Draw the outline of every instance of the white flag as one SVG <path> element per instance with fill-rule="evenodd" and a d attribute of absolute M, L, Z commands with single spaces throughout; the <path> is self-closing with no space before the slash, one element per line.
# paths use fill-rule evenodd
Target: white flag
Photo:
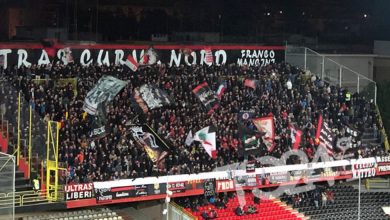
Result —
<path fill-rule="evenodd" d="M 200 142 L 202 146 L 203 146 L 205 150 L 209 155 L 211 157 L 214 159 L 216 158 L 216 152 L 217 154 L 216 147 L 216 132 L 208 133 L 209 131 L 209 127 L 206 127 L 202 129 L 195 133 L 194 138 L 194 140 Z"/>
<path fill-rule="evenodd" d="M 189 132 L 185 141 L 186 146 L 190 146 L 192 144 L 194 140 L 193 137 L 191 129 L 190 132 Z"/>

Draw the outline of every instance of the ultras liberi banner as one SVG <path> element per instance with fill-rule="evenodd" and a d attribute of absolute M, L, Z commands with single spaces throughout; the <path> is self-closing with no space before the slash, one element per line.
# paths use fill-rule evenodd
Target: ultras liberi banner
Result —
<path fill-rule="evenodd" d="M 35 44 L 20 43 L 16 44 L 0 44 L 0 65 L 6 67 L 17 65 L 18 67 L 35 65 L 42 65 L 57 62 L 64 64 L 70 63 L 68 58 L 71 57 L 72 63 L 78 63 L 82 65 L 88 65 L 95 63 L 102 65 L 125 64 L 128 56 L 131 55 L 137 62 L 142 63 L 144 56 L 151 47 L 156 54 L 156 60 L 169 65 L 167 66 L 191 65 L 195 64 L 206 65 L 206 51 L 211 50 L 211 54 L 213 58 L 213 65 L 232 64 L 254 66 L 263 66 L 272 63 L 278 63 L 284 60 L 284 46 L 264 46 L 242 45 L 167 45 L 85 45 L 76 44 L 74 45 L 66 44 L 58 46 L 54 57 L 49 56 L 48 53 L 41 44 Z"/>

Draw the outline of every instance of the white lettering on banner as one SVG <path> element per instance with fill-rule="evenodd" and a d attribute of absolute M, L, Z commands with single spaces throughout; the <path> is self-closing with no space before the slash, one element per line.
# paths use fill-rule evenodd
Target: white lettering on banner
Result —
<path fill-rule="evenodd" d="M 376 166 L 376 162 L 370 162 L 372 163 L 368 163 L 356 164 L 354 165 L 354 169 L 359 170 L 357 169 L 362 169 L 371 168 Z"/>
<path fill-rule="evenodd" d="M 376 175 L 377 165 L 375 158 L 366 158 L 364 159 L 354 160 L 351 165 L 352 165 L 352 168 L 353 178 L 361 178 L 372 177 Z"/>
<path fill-rule="evenodd" d="M 28 68 L 31 66 L 31 63 L 27 61 L 28 54 L 26 50 L 23 49 L 19 49 L 17 53 L 18 53 L 18 67 L 19 69 L 22 65 Z"/>
<path fill-rule="evenodd" d="M 97 62 L 99 66 L 103 65 L 110 66 L 109 57 L 108 51 L 105 51 L 105 55 L 102 61 L 102 58 L 104 50 L 99 50 L 97 61 Z"/>
<path fill-rule="evenodd" d="M 197 60 L 196 54 L 195 52 L 191 52 L 191 53 L 190 55 L 192 56 L 187 55 L 184 57 L 184 60 L 185 62 L 188 66 L 195 65 Z M 192 57 L 192 61 L 190 64 L 189 60 L 189 57 Z"/>
<path fill-rule="evenodd" d="M 107 195 L 109 196 L 99 196 L 98 199 L 100 201 L 107 201 L 112 200 L 112 195 Z"/>
<path fill-rule="evenodd" d="M 280 173 L 275 173 L 271 175 L 270 176 L 270 182 L 275 183 L 285 182 L 287 181 L 289 177 L 289 173 L 287 172 L 278 172 Z"/>
<path fill-rule="evenodd" d="M 38 65 L 46 65 L 50 63 L 50 60 L 47 53 L 44 49 L 42 49 L 41 54 L 41 55 L 38 61 Z"/>
<path fill-rule="evenodd" d="M 171 53 L 169 65 L 171 68 L 173 65 L 177 67 L 180 66 L 182 59 L 182 53 L 178 52 L 178 54 L 175 50 L 171 50 Z M 214 53 L 215 61 L 215 65 L 220 66 L 218 65 L 225 64 L 227 60 L 227 54 L 225 50 L 218 50 Z M 191 51 L 192 62 L 189 61 L 189 56 L 184 56 L 184 63 L 187 65 L 192 65 L 196 64 L 198 60 L 197 55 L 197 54 L 194 50 L 192 53 Z M 204 49 L 199 51 L 200 57 L 199 64 L 202 65 L 206 64 L 207 65 L 212 65 L 212 63 L 206 63 L 205 58 L 206 53 Z"/>
<path fill-rule="evenodd" d="M 217 52 L 216 50 L 215 57 L 216 57 L 215 62 L 218 66 L 222 64 L 226 64 L 227 58 L 227 54 L 225 50 L 218 50 Z M 222 57 L 222 62 L 220 62 L 220 57 Z"/>
<path fill-rule="evenodd" d="M 172 67 L 174 61 L 175 62 L 175 66 L 178 66 L 176 67 L 180 66 L 181 54 L 180 52 L 178 55 L 177 55 L 175 50 L 171 50 L 171 56 L 169 64 L 170 67 Z"/>
<path fill-rule="evenodd" d="M 116 197 L 119 197 L 117 198 L 122 197 L 128 197 L 129 195 L 129 193 L 127 192 L 123 192 L 119 193 L 116 193 Z"/>
<path fill-rule="evenodd" d="M 124 56 L 124 51 L 122 50 L 115 50 L 115 65 L 122 65 L 126 62 L 123 60 Z"/>
<path fill-rule="evenodd" d="M 136 191 L 136 195 L 139 196 L 146 196 L 147 194 L 147 192 L 145 191 Z"/>
<path fill-rule="evenodd" d="M 273 63 L 275 63 L 275 54 L 274 50 L 252 50 L 254 51 L 248 50 L 241 50 L 241 58 L 237 58 L 237 64 L 240 66 L 244 65 L 253 66 L 264 66 Z"/>
<path fill-rule="evenodd" d="M 244 58 L 271 58 L 271 59 L 275 58 L 275 54 L 274 50 L 269 50 L 271 51 L 265 50 L 252 50 L 254 51 L 248 50 L 241 50 L 241 57 Z"/>
<path fill-rule="evenodd" d="M 206 51 L 205 50 L 201 50 L 200 53 L 201 58 L 200 61 L 200 65 L 201 65 L 205 64 L 209 66 L 210 65 L 212 65 L 212 63 L 208 63 L 205 61 Z"/>
<path fill-rule="evenodd" d="M 66 200 L 83 199 L 88 198 L 92 198 L 92 195 L 93 183 L 89 183 L 87 184 L 82 184 L 66 185 L 65 188 L 66 196 Z"/>
<path fill-rule="evenodd" d="M 89 50 L 87 49 L 86 49 L 81 53 L 80 60 L 80 64 L 84 66 L 88 66 L 92 64 L 93 60 L 92 58 L 91 60 L 91 54 Z"/>
<path fill-rule="evenodd" d="M 83 192 L 84 191 L 80 192 L 74 192 L 66 193 L 66 200 L 72 200 L 81 199 L 92 198 L 92 191 L 87 191 Z"/>
<path fill-rule="evenodd" d="M 8 54 L 12 52 L 12 50 L 10 49 L 1 49 L 0 52 L 0 56 L 3 56 L 3 66 L 5 70 L 8 66 L 8 61 L 7 57 L 8 59 Z"/>
<path fill-rule="evenodd" d="M 181 188 L 179 189 L 184 188 L 185 188 L 185 184 L 184 182 L 180 182 L 178 183 L 168 183 L 167 186 L 168 189 L 174 189 Z"/>
<path fill-rule="evenodd" d="M 60 49 L 56 52 L 58 53 L 56 54 L 58 59 L 61 60 L 63 60 L 61 59 L 65 56 L 65 52 L 64 49 Z"/>
<path fill-rule="evenodd" d="M 374 177 L 376 174 L 376 168 L 370 168 L 368 169 L 355 170 L 353 173 L 353 177 L 355 178 L 359 178 L 360 175 L 360 178 Z"/>
<path fill-rule="evenodd" d="M 101 134 L 105 133 L 105 126 L 101 126 L 103 127 L 93 129 L 92 133 L 91 131 L 91 136 L 97 136 Z"/>
<path fill-rule="evenodd" d="M 390 165 L 387 165 L 383 166 L 379 166 L 379 171 L 382 172 L 390 171 Z"/>
<path fill-rule="evenodd" d="M 87 183 L 89 184 L 83 184 L 67 185 L 65 187 L 65 191 L 68 192 L 74 192 L 83 191 L 92 190 L 93 188 L 93 184 L 91 183 Z"/>
<path fill-rule="evenodd" d="M 222 181 L 217 181 L 217 189 L 218 191 L 233 190 L 234 188 L 234 181 L 232 180 L 220 180 Z"/>
<path fill-rule="evenodd" d="M 390 156 L 383 156 L 381 157 L 377 157 L 376 159 L 378 163 L 385 163 L 390 162 Z"/>
<path fill-rule="evenodd" d="M 219 66 L 227 63 L 229 54 L 232 58 L 233 63 L 237 57 L 237 64 L 242 65 L 259 66 L 275 62 L 275 50 L 241 50 L 241 56 L 238 50 L 231 50 L 227 51 L 223 50 L 218 50 L 212 51 L 212 54 L 214 62 L 207 63 L 205 59 L 206 57 L 206 51 L 202 49 L 197 49 L 186 55 L 176 50 L 168 50 L 162 49 L 162 57 L 165 63 L 165 58 L 169 59 L 168 63 L 170 67 L 174 66 L 178 67 L 182 64 L 187 65 L 192 65 L 196 64 L 203 65 L 215 65 Z M 144 54 L 148 53 L 148 50 L 139 50 L 133 49 L 129 50 L 117 49 L 76 49 L 77 59 L 81 65 L 86 66 L 90 65 L 93 63 L 100 65 L 105 65 L 109 66 L 113 63 L 117 65 L 120 64 L 124 64 L 127 54 L 131 54 L 137 62 L 143 62 Z M 18 67 L 29 67 L 32 63 L 40 65 L 48 64 L 52 61 L 45 50 L 37 49 L 20 49 L 17 51 L 18 55 Z M 10 66 L 10 56 L 7 55 L 16 51 L 8 49 L 2 49 L 0 52 L 0 56 L 3 55 L 5 60 L 4 65 Z M 58 49 L 55 56 L 64 64 L 68 64 L 63 60 L 67 55 L 66 49 Z M 30 59 L 31 63 L 26 60 Z M 168 55 L 171 57 L 164 57 Z"/>

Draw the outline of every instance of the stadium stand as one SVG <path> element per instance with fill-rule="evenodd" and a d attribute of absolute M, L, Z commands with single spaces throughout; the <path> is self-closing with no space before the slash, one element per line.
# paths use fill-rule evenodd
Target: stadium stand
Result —
<path fill-rule="evenodd" d="M 90 219 L 97 220 L 122 220 L 123 218 L 115 212 L 111 210 L 108 208 L 102 208 L 98 209 L 92 209 L 75 211 L 67 212 L 60 212 L 62 213 L 57 212 L 52 214 L 45 214 L 34 216 L 23 217 L 21 220 L 92 220 Z"/>
<path fill-rule="evenodd" d="M 231 198 L 221 199 L 217 198 L 217 202 L 201 201 L 202 205 L 193 205 L 194 200 L 199 201 L 205 199 L 202 197 L 178 200 L 178 204 L 179 204 L 185 207 L 191 206 L 185 209 L 190 212 L 199 219 L 214 219 L 204 217 L 204 213 L 210 213 L 211 211 L 215 211 L 217 217 L 215 219 L 219 219 L 236 220 L 240 219 L 263 220 L 272 220 L 276 219 L 295 220 L 305 219 L 303 215 L 298 213 L 291 209 L 288 209 L 285 204 L 275 199 L 260 199 L 258 203 L 254 201 L 254 197 L 252 193 L 245 193 L 245 206 L 242 207 L 243 215 L 237 215 L 237 208 L 241 206 L 238 198 L 234 193 Z M 253 213 L 248 213 L 250 208 L 250 207 L 254 207 Z M 225 201 L 221 207 L 219 203 L 223 200 Z M 192 202 L 188 201 L 192 200 Z"/>
<path fill-rule="evenodd" d="M 28 102 L 34 106 L 34 110 L 46 121 L 53 120 L 61 122 L 59 160 L 67 164 L 68 171 L 67 182 L 74 183 L 132 178 L 170 174 L 198 173 L 212 170 L 216 165 L 221 166 L 242 160 L 237 151 L 242 146 L 236 121 L 239 110 L 254 108 L 256 117 L 271 115 L 275 117 L 275 146 L 273 151 L 268 152 L 265 143 L 260 143 L 261 155 L 270 155 L 278 157 L 284 152 L 292 148 L 289 122 L 294 122 L 303 132 L 301 147 L 311 159 L 317 146 L 314 136 L 318 117 L 320 113 L 340 138 L 345 134 L 344 124 L 363 133 L 355 148 L 347 152 L 335 152 L 335 158 L 341 158 L 346 154 L 356 158 L 359 151 L 362 156 L 385 154 L 378 140 L 380 127 L 374 103 L 357 94 L 352 94 L 351 99 L 346 100 L 346 90 L 328 84 L 315 76 L 286 64 L 274 64 L 263 67 L 253 67 L 243 68 L 235 65 L 223 66 L 186 66 L 177 67 L 153 66 L 139 69 L 135 75 L 123 66 L 102 66 L 56 65 L 50 67 L 44 65 L 28 68 L 4 70 L 2 77 L 22 91 Z M 114 99 L 107 113 L 107 136 L 98 140 L 88 140 L 88 135 L 92 128 L 93 118 L 83 112 L 83 102 L 87 93 L 96 83 L 100 77 L 107 74 L 130 82 Z M 136 148 L 133 142 L 125 138 L 126 123 L 132 120 L 137 123 L 146 123 L 170 143 L 172 153 L 166 158 L 164 166 L 158 167 L 148 159 L 144 149 Z M 163 89 L 176 101 L 173 105 L 149 111 L 146 115 L 138 114 L 130 100 L 132 90 L 146 83 L 154 84 Z M 220 131 L 217 138 L 219 145 L 216 161 L 210 160 L 204 150 L 195 143 L 190 147 L 186 147 L 183 142 L 189 130 L 196 131 L 208 125 L 215 125 Z M 203 81 L 207 81 L 212 89 L 216 90 L 221 80 L 227 80 L 227 87 L 219 108 L 210 116 L 202 109 L 202 105 L 190 91 Z M 55 79 L 78 77 L 76 96 L 71 84 L 61 87 L 55 87 Z M 4 103 L 15 102 L 15 97 L 11 95 L 7 96 L 9 91 L 2 90 L 0 96 Z M 245 86 L 242 80 L 247 78 L 258 80 L 257 87 L 253 89 Z M 43 84 L 33 83 L 36 77 L 48 80 Z M 8 109 L 5 114 L 13 114 L 14 110 Z"/>
<path fill-rule="evenodd" d="M 316 190 L 289 196 L 285 195 L 280 199 L 293 206 L 306 216 L 310 217 L 310 219 L 327 220 L 345 219 L 348 220 L 358 219 L 357 215 L 358 213 L 358 190 L 351 186 L 341 185 L 337 185 L 330 187 L 321 189 L 317 188 Z M 380 220 L 389 219 L 389 216 L 384 213 L 382 207 L 390 205 L 390 192 L 361 192 L 361 219 L 371 219 Z M 332 198 L 329 197 L 330 194 L 333 194 Z M 323 194 L 325 194 L 325 198 L 323 198 Z"/>

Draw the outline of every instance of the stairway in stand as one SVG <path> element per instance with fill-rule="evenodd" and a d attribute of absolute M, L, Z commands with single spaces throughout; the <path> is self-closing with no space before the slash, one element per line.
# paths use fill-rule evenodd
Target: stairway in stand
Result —
<path fill-rule="evenodd" d="M 378 134 L 375 137 L 375 133 L 374 129 L 369 127 L 365 127 L 364 131 L 361 138 L 361 142 L 363 146 L 375 146 L 380 144 L 380 140 L 378 136 Z M 377 130 L 376 132 L 377 134 L 378 132 Z"/>

